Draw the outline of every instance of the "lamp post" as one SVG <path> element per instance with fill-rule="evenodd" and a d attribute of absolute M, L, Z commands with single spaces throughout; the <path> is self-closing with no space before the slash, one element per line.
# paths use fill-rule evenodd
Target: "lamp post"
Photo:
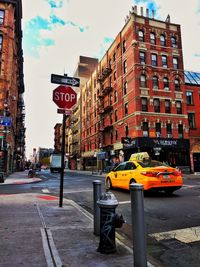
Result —
<path fill-rule="evenodd" d="M 3 119 L 3 120 L 1 125 L 3 126 L 3 130 L 1 150 L 1 169 L 0 171 L 2 175 L 7 174 L 7 139 L 6 141 L 7 137 L 7 127 L 4 121 L 4 118 L 6 118 L 8 114 L 8 102 L 7 97 L 4 102 Z"/>

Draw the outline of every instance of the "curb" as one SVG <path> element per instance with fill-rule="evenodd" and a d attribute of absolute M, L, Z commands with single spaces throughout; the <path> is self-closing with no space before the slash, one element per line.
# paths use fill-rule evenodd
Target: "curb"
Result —
<path fill-rule="evenodd" d="M 29 180 L 27 179 L 7 179 L 3 182 L 5 183 L 0 183 L 0 185 L 19 185 L 23 184 L 36 183 L 42 181 L 42 179 L 38 178 L 29 178 Z"/>

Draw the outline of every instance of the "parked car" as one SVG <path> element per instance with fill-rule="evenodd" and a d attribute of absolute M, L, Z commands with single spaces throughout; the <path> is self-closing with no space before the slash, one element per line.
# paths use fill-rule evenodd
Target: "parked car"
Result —
<path fill-rule="evenodd" d="M 121 163 L 109 173 L 106 176 L 105 180 L 106 184 L 106 188 L 109 189 L 113 187 L 116 187 L 125 189 L 129 189 L 130 183 L 138 183 L 143 184 L 145 190 L 149 190 L 164 191 L 168 194 L 172 194 L 176 190 L 180 189 L 183 185 L 183 181 L 181 171 L 175 168 L 171 167 L 164 163 L 157 161 L 151 159 L 145 151 L 142 156 L 140 152 L 132 155 L 129 161 Z"/>

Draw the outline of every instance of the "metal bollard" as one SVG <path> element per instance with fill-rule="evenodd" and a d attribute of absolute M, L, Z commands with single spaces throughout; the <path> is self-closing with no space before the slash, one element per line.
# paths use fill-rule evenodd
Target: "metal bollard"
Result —
<path fill-rule="evenodd" d="M 132 218 L 132 223 L 133 239 L 134 259 L 134 266 L 137 267 L 147 267 L 146 246 L 146 238 L 144 220 L 144 213 L 143 192 L 143 185 L 141 184 L 135 184 L 135 183 L 130 185 L 131 200 Z"/>
<path fill-rule="evenodd" d="M 101 193 L 101 181 L 99 180 L 94 180 L 93 183 L 93 201 L 94 207 L 93 205 L 94 213 L 94 234 L 98 236 L 100 235 L 100 209 L 97 203 L 97 201 L 100 197 Z"/>
<path fill-rule="evenodd" d="M 120 227 L 121 227 L 124 222 L 123 217 L 116 214 L 115 215 L 115 210 L 118 205 L 118 202 L 116 198 L 113 193 L 109 192 L 107 192 L 102 194 L 100 198 L 97 202 L 100 208 L 100 241 L 99 246 L 97 250 L 98 251 L 106 254 L 113 253 L 116 251 L 115 236 L 115 228 Z"/>

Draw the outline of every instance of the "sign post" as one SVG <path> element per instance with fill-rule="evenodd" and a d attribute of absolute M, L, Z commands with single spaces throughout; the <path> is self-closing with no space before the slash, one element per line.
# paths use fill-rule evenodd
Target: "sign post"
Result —
<path fill-rule="evenodd" d="M 72 87 L 59 85 L 58 87 L 53 90 L 53 100 L 59 108 L 59 113 L 63 113 L 62 130 L 62 137 L 61 156 L 61 164 L 60 183 L 60 188 L 59 203 L 59 207 L 63 207 L 63 192 L 64 176 L 65 162 L 64 158 L 65 154 L 65 136 L 66 122 L 66 118 L 67 114 L 71 113 L 72 111 L 73 106 L 77 103 L 77 93 L 71 88 Z M 70 77 L 64 76 L 63 75 L 64 79 L 66 79 Z"/>
<path fill-rule="evenodd" d="M 66 120 L 66 116 L 67 115 L 63 114 L 62 131 L 62 138 L 61 155 L 61 165 L 60 182 L 60 186 L 59 203 L 59 207 L 62 207 L 63 205 L 63 191 L 64 177 L 64 173 L 65 163 L 64 159 L 65 151 L 65 136 Z"/>

